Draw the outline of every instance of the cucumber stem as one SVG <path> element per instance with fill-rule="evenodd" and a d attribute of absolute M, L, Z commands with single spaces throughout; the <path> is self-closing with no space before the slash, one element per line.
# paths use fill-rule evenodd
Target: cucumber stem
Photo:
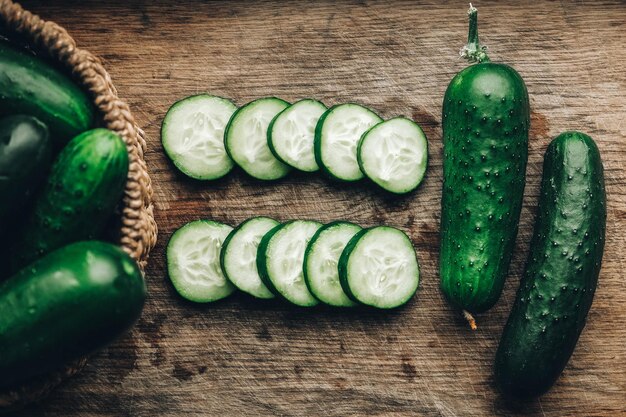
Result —
<path fill-rule="evenodd" d="M 479 44 L 477 14 L 477 10 L 470 2 L 468 13 L 469 21 L 468 43 L 461 50 L 460 55 L 471 63 L 476 62 L 480 63 L 483 62 L 489 62 L 489 58 L 486 53 L 487 47 Z"/>
<path fill-rule="evenodd" d="M 470 327 L 473 331 L 477 330 L 477 326 L 475 318 L 472 315 L 472 314 L 465 310 L 462 311 L 464 317 L 467 321 Z"/>

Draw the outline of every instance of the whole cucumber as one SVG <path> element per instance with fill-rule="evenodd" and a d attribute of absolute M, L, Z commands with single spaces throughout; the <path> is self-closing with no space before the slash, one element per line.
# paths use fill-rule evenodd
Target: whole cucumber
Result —
<path fill-rule="evenodd" d="M 587 314 L 591 306 L 600 270 L 605 239 L 606 201 L 602 163 L 597 146 L 589 136 L 578 132 L 566 132 L 554 139 L 545 154 L 538 212 L 525 271 L 511 312 L 500 342 L 495 361 L 495 380 L 500 390 L 505 394 L 518 397 L 533 397 L 546 392 L 553 384 L 566 366 L 586 322 Z"/>
<path fill-rule="evenodd" d="M 28 379 L 57 369 L 69 362 L 104 346 L 130 327 L 138 318 L 142 310 L 146 294 L 145 283 L 137 265 L 122 249 L 104 242 L 91 241 L 75 243 L 57 250 L 22 270 L 0 285 L 0 388 L 13 386 Z"/>
<path fill-rule="evenodd" d="M 52 138 L 59 148 L 65 144 L 73 137 L 91 127 L 94 119 L 94 109 L 87 95 L 71 80 L 58 70 L 29 52 L 15 48 L 6 41 L 0 39 L 0 108 L 0 114 L 26 114 L 34 116 L 47 125 L 50 130 Z"/>
<path fill-rule="evenodd" d="M 72 139 L 59 155 L 53 165 L 52 171 L 44 188 L 36 200 L 33 212 L 25 220 L 24 226 L 12 249 L 12 271 L 16 271 L 51 251 L 73 242 L 97 238 L 119 202 L 123 192 L 127 178 L 129 162 L 126 146 L 120 137 L 107 129 L 98 128 L 84 133 Z"/>
<path fill-rule="evenodd" d="M 491 63 L 478 41 L 476 8 L 470 7 L 470 26 L 468 44 L 464 49 L 467 59 L 479 62 L 464 69 L 453 78 L 446 91 L 443 104 L 443 188 L 442 195 L 440 261 L 441 289 L 451 304 L 462 311 L 475 329 L 475 323 L 470 313 L 479 313 L 490 309 L 500 296 L 507 273 L 516 238 L 525 182 L 525 173 L 528 151 L 528 135 L 530 123 L 529 99 L 524 81 L 514 69 L 504 64 Z"/>
<path fill-rule="evenodd" d="M 14 223 L 15 217 L 44 181 L 45 176 L 48 172 L 52 163 L 51 144 L 47 127 L 42 123 L 33 117 L 24 115 L 13 115 L 0 119 L 0 234 Z"/>

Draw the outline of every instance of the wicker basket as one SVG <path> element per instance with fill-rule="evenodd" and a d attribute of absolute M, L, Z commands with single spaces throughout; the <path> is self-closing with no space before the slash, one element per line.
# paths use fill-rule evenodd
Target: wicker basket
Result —
<path fill-rule="evenodd" d="M 146 148 L 144 132 L 137 126 L 127 104 L 119 99 L 110 77 L 98 58 L 87 51 L 77 48 L 75 42 L 63 28 L 52 22 L 46 22 L 10 0 L 0 0 L 0 24 L 10 33 L 18 34 L 29 43 L 31 47 L 63 65 L 79 85 L 89 92 L 101 117 L 102 124 L 122 137 L 126 144 L 130 158 L 129 172 L 123 200 L 121 230 L 119 244 L 138 264 L 143 272 L 146 265 L 149 253 L 156 243 L 157 227 L 153 217 L 152 188 L 143 156 Z M 9 391 L 0 391 L 0 413 L 9 409 L 13 409 L 42 398 L 60 383 L 80 370 L 86 362 L 86 358 L 82 358 L 64 369 Z"/>

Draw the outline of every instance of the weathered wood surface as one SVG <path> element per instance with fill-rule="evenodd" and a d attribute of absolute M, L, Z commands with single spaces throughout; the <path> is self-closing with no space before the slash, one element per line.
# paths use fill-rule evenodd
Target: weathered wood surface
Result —
<path fill-rule="evenodd" d="M 472 333 L 459 316 L 446 305 L 438 288 L 438 232 L 441 177 L 440 111 L 443 93 L 451 77 L 464 66 L 457 53 L 466 37 L 466 3 L 447 4 L 407 2 L 187 2 L 121 1 L 95 2 L 27 0 L 25 6 L 65 26 L 80 44 L 103 58 L 123 98 L 127 99 L 149 138 L 147 160 L 153 179 L 160 235 L 148 272 L 150 296 L 143 318 L 131 334 L 95 356 L 80 375 L 63 385 L 45 403 L 25 411 L 24 416 L 284 415 L 477 416 L 493 415 L 596 416 L 626 415 L 626 237 L 626 176 L 623 169 L 626 159 L 626 5 L 622 3 L 523 3 L 483 2 L 479 5 L 481 40 L 490 47 L 490 58 L 514 65 L 527 81 L 533 110 L 527 185 L 517 249 L 503 297 L 490 313 L 479 316 L 479 331 Z M 406 114 L 422 125 L 430 141 L 430 166 L 425 184 L 415 193 L 405 198 L 390 197 L 366 185 L 337 186 L 316 175 L 294 175 L 275 184 L 258 183 L 238 172 L 214 184 L 191 182 L 177 175 L 162 153 L 159 130 L 164 113 L 175 100 L 204 91 L 234 99 L 239 104 L 270 94 L 293 100 L 311 96 L 330 104 L 354 100 L 378 110 L 385 117 Z M 172 232 L 189 220 L 206 217 L 234 224 L 254 215 L 272 215 L 279 219 L 314 218 L 323 221 L 346 219 L 365 225 L 385 223 L 407 230 L 418 251 L 423 277 L 420 293 L 406 308 L 392 312 L 295 309 L 279 302 L 258 302 L 239 295 L 214 305 L 192 306 L 175 295 L 165 275 L 164 246 Z M 609 202 L 607 242 L 600 282 L 588 324 L 567 369 L 552 391 L 539 400 L 523 403 L 507 403 L 494 391 L 491 369 L 497 341 L 511 305 L 527 251 L 537 199 L 542 157 L 549 139 L 568 128 L 586 131 L 597 140 L 604 159 Z"/>

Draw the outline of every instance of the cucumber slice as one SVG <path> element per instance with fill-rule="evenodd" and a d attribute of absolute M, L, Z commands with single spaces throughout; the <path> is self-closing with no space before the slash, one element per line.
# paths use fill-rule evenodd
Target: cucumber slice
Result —
<path fill-rule="evenodd" d="M 317 305 L 319 301 L 311 294 L 305 282 L 303 274 L 303 260 L 306 247 L 313 236 L 322 225 L 316 221 L 296 220 L 277 226 L 268 232 L 262 239 L 258 249 L 257 258 L 258 270 L 262 280 L 274 293 L 299 306 L 308 307 Z"/>
<path fill-rule="evenodd" d="M 314 146 L 316 160 L 321 169 L 332 178 L 345 181 L 356 181 L 362 179 L 364 175 L 361 171 L 357 159 L 357 147 L 362 134 L 374 125 L 383 121 L 378 115 L 371 110 L 357 104 L 349 103 L 331 107 L 321 117 L 316 127 Z"/>
<path fill-rule="evenodd" d="M 338 221 L 326 225 L 319 229 L 307 246 L 304 259 L 304 276 L 309 289 L 314 296 L 324 303 L 332 306 L 343 307 L 350 307 L 356 305 L 344 292 L 339 281 L 338 266 L 339 258 L 350 239 L 362 230 L 360 226 L 346 222 Z"/>
<path fill-rule="evenodd" d="M 226 151 L 235 162 L 246 172 L 253 177 L 262 180 L 274 180 L 285 177 L 291 168 L 276 158 L 269 148 L 267 137 L 267 131 L 270 123 L 277 114 L 289 106 L 289 103 L 281 99 L 273 97 L 268 97 L 255 100 L 238 109 L 232 116 L 225 130 L 224 138 Z"/>
<path fill-rule="evenodd" d="M 315 159 L 314 145 L 315 128 L 320 117 L 327 109 L 325 105 L 318 101 L 311 99 L 303 99 L 293 104 L 278 114 L 271 122 L 268 129 L 268 143 L 271 150 L 278 159 L 296 169 L 306 172 L 313 172 L 318 171 L 319 167 Z"/>
<path fill-rule="evenodd" d="M 428 144 L 422 129 L 414 122 L 403 117 L 397 117 L 378 124 L 371 128 L 362 136 L 358 148 L 358 162 L 362 172 L 374 182 L 386 190 L 398 194 L 404 194 L 414 190 L 422 182 L 427 166 L 428 154 L 427 150 Z"/>
<path fill-rule="evenodd" d="M 400 230 L 385 226 L 380 226 L 361 231 L 351 239 L 341 255 L 338 266 L 341 285 L 348 296 L 357 301 L 370 306 L 385 309 L 395 308 L 404 304 L 415 294 L 419 283 L 419 267 L 414 248 L 408 236 Z"/>
<path fill-rule="evenodd" d="M 224 242 L 221 252 L 221 263 L 223 271 L 227 279 L 239 289 L 255 297 L 263 299 L 275 298 L 275 295 L 264 284 L 261 279 L 258 272 L 256 259 L 257 257 L 257 250 L 262 237 L 270 230 L 280 224 L 276 220 L 265 217 L 255 217 L 246 221 L 241 224 L 230 233 Z"/>
<path fill-rule="evenodd" d="M 202 180 L 213 180 L 222 177 L 232 170 L 234 163 L 225 151 L 223 138 L 225 126 L 237 108 L 231 101 L 220 97 L 203 94 L 189 97 L 175 103 L 168 111 L 163 121 L 161 132 L 162 144 L 166 154 L 180 171 L 191 178 Z"/>
<path fill-rule="evenodd" d="M 222 244 L 232 230 L 231 226 L 208 220 L 197 220 L 189 223 L 177 230 L 172 236 L 168 244 L 166 251 L 168 274 L 177 292 L 186 299 L 194 302 L 205 303 L 219 300 L 231 294 L 236 289 L 225 277 L 222 271 L 220 263 L 220 255 Z"/>

